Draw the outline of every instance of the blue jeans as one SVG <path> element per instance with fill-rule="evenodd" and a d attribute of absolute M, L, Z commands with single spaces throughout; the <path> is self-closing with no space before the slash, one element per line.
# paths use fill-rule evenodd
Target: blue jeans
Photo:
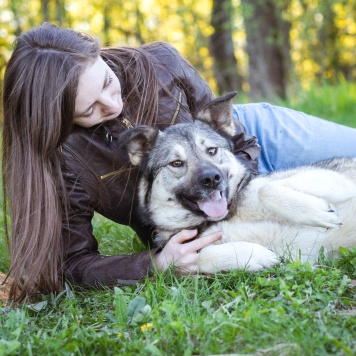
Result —
<path fill-rule="evenodd" d="M 356 157 L 356 129 L 349 127 L 337 124 L 293 110 L 264 103 L 254 103 L 252 104 L 243 104 L 233 105 L 233 114 L 245 127 L 248 134 L 256 136 L 261 147 L 261 155 L 259 159 L 259 173 L 268 173 L 272 171 L 290 168 L 323 160 L 336 157 Z"/>

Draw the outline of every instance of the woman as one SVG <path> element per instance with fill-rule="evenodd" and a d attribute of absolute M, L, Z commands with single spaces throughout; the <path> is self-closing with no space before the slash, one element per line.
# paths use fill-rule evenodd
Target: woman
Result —
<path fill-rule="evenodd" d="M 213 96 L 207 84 L 188 63 L 170 45 L 157 43 L 134 48 L 125 47 L 100 50 L 100 45 L 97 40 L 70 30 L 47 24 L 21 35 L 18 39 L 4 77 L 3 171 L 4 199 L 9 202 L 11 223 L 11 263 L 10 274 L 13 278 L 10 298 L 22 301 L 26 296 L 37 292 L 46 293 L 61 290 L 64 278 L 70 282 L 84 287 L 136 282 L 154 269 L 163 270 L 173 263 L 183 273 L 196 270 L 197 251 L 222 237 L 218 233 L 191 241 L 196 235 L 197 231 L 183 231 L 172 238 L 162 251 L 155 249 L 132 255 L 104 256 L 99 253 L 96 239 L 93 235 L 91 221 L 95 211 L 119 223 L 131 226 L 147 244 L 152 243 L 153 227 L 145 225 L 136 210 L 137 205 L 135 192 L 138 173 L 130 164 L 122 152 L 117 138 L 122 131 L 139 124 L 154 125 L 162 129 L 174 123 L 191 121 L 196 114 Z M 234 106 L 237 128 L 234 142 L 236 156 L 243 161 L 253 174 L 257 174 L 257 164 L 263 172 L 338 155 L 356 155 L 355 143 L 348 148 L 344 140 L 356 142 L 356 130 L 336 125 L 332 128 L 341 131 L 332 138 L 340 147 L 339 151 L 333 149 L 323 152 L 315 141 L 317 136 L 328 140 L 329 123 L 264 103 L 243 106 Z M 241 122 L 250 127 L 247 132 L 257 134 L 263 145 L 275 144 L 270 150 L 263 150 L 262 159 L 258 164 L 260 149 L 255 137 L 247 134 Z M 289 145 L 294 149 L 301 135 L 303 139 L 298 157 L 282 155 Z M 285 125 L 286 121 L 302 132 L 295 134 Z M 309 121 L 319 125 L 318 131 L 309 128 Z M 305 132 L 311 135 L 306 142 Z M 309 142 L 310 148 L 304 149 Z"/>

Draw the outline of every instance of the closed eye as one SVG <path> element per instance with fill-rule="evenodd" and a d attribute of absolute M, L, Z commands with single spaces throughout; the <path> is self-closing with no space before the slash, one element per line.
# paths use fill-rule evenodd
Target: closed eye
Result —
<path fill-rule="evenodd" d="M 105 88 L 109 87 L 113 80 L 113 77 L 109 76 L 108 77 L 105 83 L 103 88 L 105 89 Z"/>
<path fill-rule="evenodd" d="M 212 156 L 216 155 L 216 154 L 218 150 L 218 148 L 216 147 L 211 147 L 207 149 L 207 153 Z"/>
<path fill-rule="evenodd" d="M 95 106 L 92 106 L 90 109 L 90 110 L 87 114 L 83 115 L 83 117 L 88 119 L 89 118 L 92 116 L 95 110 Z"/>
<path fill-rule="evenodd" d="M 83 115 L 84 118 L 89 119 L 94 113 L 95 109 L 95 105 L 93 105 L 89 110 L 87 114 Z M 109 76 L 107 76 L 107 78 L 104 84 L 103 89 L 104 89 L 110 86 L 113 80 L 113 77 Z"/>

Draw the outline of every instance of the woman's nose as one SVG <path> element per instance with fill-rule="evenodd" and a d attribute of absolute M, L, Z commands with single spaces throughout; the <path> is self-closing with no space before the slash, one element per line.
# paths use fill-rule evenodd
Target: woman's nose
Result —
<path fill-rule="evenodd" d="M 118 95 L 103 95 L 102 100 L 102 110 L 105 115 L 110 115 L 116 113 L 120 108 L 119 100 L 118 99 Z"/>

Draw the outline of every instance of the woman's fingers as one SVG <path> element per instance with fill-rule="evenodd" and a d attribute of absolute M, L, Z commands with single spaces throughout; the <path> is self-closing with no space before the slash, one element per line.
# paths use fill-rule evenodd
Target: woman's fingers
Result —
<path fill-rule="evenodd" d="M 216 232 L 215 232 L 208 235 L 204 235 L 190 242 L 187 242 L 184 246 L 185 248 L 190 250 L 191 251 L 197 251 L 212 243 L 217 241 L 221 239 L 222 235 L 220 231 Z M 181 244 L 194 238 L 198 234 L 197 230 L 182 230 L 182 231 L 174 235 L 170 240 L 171 243 L 179 243 Z"/>
<path fill-rule="evenodd" d="M 193 238 L 197 235 L 198 231 L 196 229 L 194 230 L 183 230 L 176 234 L 171 237 L 170 242 L 175 243 L 182 243 Z"/>
<path fill-rule="evenodd" d="M 178 270 L 182 270 L 180 274 L 183 274 L 189 272 L 198 271 L 197 261 L 198 253 L 201 249 L 214 242 L 222 238 L 221 232 L 215 232 L 198 238 L 192 241 L 189 241 L 197 235 L 197 230 L 182 230 L 182 231 L 174 235 L 167 243 L 161 252 L 155 256 L 156 265 L 160 270 L 164 270 L 173 263 Z"/>
<path fill-rule="evenodd" d="M 221 239 L 222 238 L 222 234 L 219 230 L 218 232 L 215 232 L 208 235 L 202 236 L 189 243 L 194 251 L 198 251 L 207 246 Z"/>

